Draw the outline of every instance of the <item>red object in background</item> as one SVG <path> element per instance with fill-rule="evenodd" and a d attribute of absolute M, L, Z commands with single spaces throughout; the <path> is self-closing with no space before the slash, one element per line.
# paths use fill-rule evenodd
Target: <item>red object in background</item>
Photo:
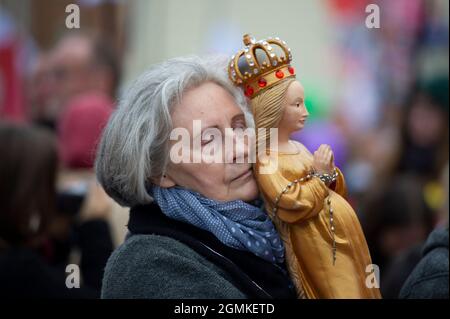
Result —
<path fill-rule="evenodd" d="M 113 102 L 108 96 L 98 93 L 88 93 L 77 96 L 69 101 L 65 110 L 60 119 L 58 125 L 60 158 L 64 167 L 69 168 L 92 168 L 94 163 L 96 147 L 104 127 L 106 124 L 113 109 Z"/>
<path fill-rule="evenodd" d="M 365 9 L 368 4 L 373 3 L 377 4 L 379 1 L 361 0 L 329 0 L 329 4 L 333 12 L 342 15 L 352 15 L 361 16 L 366 14 Z"/>
<path fill-rule="evenodd" d="M 24 100 L 22 88 L 22 83 L 18 68 L 17 69 L 18 64 L 19 48 L 17 41 L 12 40 L 8 40 L 0 43 L 0 119 L 5 119 L 18 122 L 23 122 L 26 118 L 23 105 Z"/>

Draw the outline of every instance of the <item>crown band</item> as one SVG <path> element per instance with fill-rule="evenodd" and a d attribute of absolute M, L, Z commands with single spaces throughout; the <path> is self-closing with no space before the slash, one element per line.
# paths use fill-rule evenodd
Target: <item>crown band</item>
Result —
<path fill-rule="evenodd" d="M 288 78 L 295 78 L 295 71 L 293 67 L 289 66 L 285 66 L 276 70 L 272 70 L 262 75 L 247 82 L 246 86 L 244 88 L 244 93 L 247 97 L 252 98 L 256 97 L 257 95 L 265 90 L 270 88 L 276 84 Z"/>

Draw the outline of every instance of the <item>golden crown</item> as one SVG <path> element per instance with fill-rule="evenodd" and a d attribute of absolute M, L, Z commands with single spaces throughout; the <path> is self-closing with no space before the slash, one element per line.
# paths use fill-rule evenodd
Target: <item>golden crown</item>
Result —
<path fill-rule="evenodd" d="M 285 42 L 277 37 L 273 38 L 270 37 L 265 40 L 261 40 L 257 41 L 248 34 L 244 34 L 243 39 L 245 47 L 236 54 L 232 56 L 229 64 L 228 71 L 229 76 L 235 85 L 243 87 L 246 96 L 252 98 L 264 90 L 289 77 L 295 77 L 295 69 L 290 65 L 292 58 L 291 51 Z"/>

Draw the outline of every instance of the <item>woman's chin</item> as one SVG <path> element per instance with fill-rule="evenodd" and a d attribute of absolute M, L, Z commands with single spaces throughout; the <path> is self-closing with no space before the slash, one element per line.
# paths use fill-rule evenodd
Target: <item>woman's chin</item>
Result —
<path fill-rule="evenodd" d="M 255 179 L 252 179 L 240 187 L 235 190 L 236 198 L 237 199 L 247 202 L 252 201 L 258 198 L 259 194 L 259 192 Z"/>

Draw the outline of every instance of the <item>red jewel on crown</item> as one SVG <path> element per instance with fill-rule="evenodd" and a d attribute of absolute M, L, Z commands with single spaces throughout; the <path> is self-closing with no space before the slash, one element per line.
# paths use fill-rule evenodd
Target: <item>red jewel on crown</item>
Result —
<path fill-rule="evenodd" d="M 267 81 L 263 78 L 260 78 L 258 82 L 259 87 L 263 88 L 264 87 L 267 85 Z"/>
<path fill-rule="evenodd" d="M 295 72 L 295 69 L 291 66 L 289 66 L 288 69 L 289 72 L 292 76 Z"/>
<path fill-rule="evenodd" d="M 252 96 L 254 94 L 254 90 L 251 86 L 247 86 L 246 90 L 245 91 L 245 95 L 248 97 Z"/>
<path fill-rule="evenodd" d="M 275 74 L 277 78 L 281 79 L 282 77 L 283 79 L 284 75 L 283 71 L 279 70 L 275 73 Z"/>

